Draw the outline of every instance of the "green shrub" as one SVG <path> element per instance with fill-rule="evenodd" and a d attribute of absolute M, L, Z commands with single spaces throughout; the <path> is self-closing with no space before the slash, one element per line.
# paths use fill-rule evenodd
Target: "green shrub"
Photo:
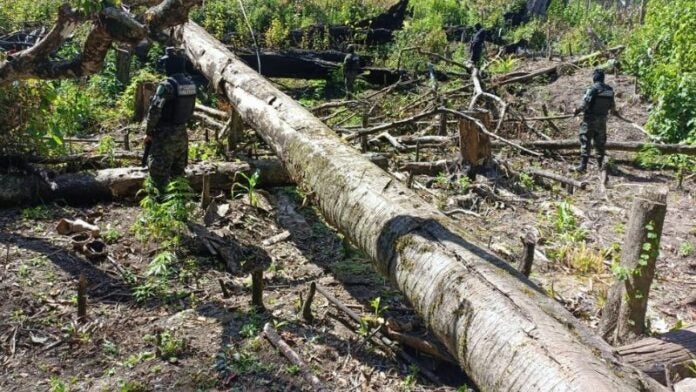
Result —
<path fill-rule="evenodd" d="M 626 52 L 626 62 L 630 71 L 638 77 L 641 88 L 655 104 L 647 126 L 653 133 L 661 136 L 671 142 L 685 141 L 689 143 L 696 143 L 696 32 L 693 22 L 696 17 L 696 3 L 690 0 L 675 0 L 670 2 L 662 1 L 649 2 L 645 23 L 633 35 Z"/>

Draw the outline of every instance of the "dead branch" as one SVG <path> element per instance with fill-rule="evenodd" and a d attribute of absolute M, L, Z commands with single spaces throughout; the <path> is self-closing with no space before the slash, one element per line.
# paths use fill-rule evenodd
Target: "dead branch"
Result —
<path fill-rule="evenodd" d="M 681 144 L 657 144 L 646 142 L 624 142 L 608 141 L 605 148 L 608 150 L 619 151 L 638 152 L 644 149 L 653 148 L 659 151 L 663 154 L 675 154 L 696 155 L 696 146 Z M 564 140 L 537 141 L 529 142 L 523 142 L 520 144 L 526 147 L 544 150 L 558 150 L 579 149 L 580 145 L 579 141 L 572 139 Z M 494 143 L 494 148 L 497 144 L 498 148 L 501 143 Z"/>
<path fill-rule="evenodd" d="M 269 322 L 264 325 L 264 336 L 293 364 L 299 367 L 302 374 L 305 379 L 312 387 L 316 391 L 322 391 L 326 390 L 319 379 L 304 362 L 296 352 L 282 339 L 271 325 Z"/>
<path fill-rule="evenodd" d="M 475 122 L 481 132 L 507 145 L 515 148 L 528 154 L 536 156 L 541 156 L 542 154 L 528 149 L 518 144 L 503 138 L 489 131 L 481 121 L 462 112 L 457 111 L 452 109 L 442 108 L 437 109 L 454 115 Z"/>
<path fill-rule="evenodd" d="M 73 8 L 68 4 L 64 4 L 59 7 L 56 23 L 48 34 L 33 46 L 22 51 L 13 54 L 0 63 L 0 85 L 5 85 L 13 81 L 33 78 L 46 79 L 75 78 L 94 74 L 101 69 L 107 52 L 111 47 L 112 42 L 119 42 L 128 45 L 133 45 L 148 38 L 148 34 L 158 34 L 162 29 L 184 23 L 188 18 L 188 12 L 194 6 L 199 4 L 202 0 L 165 0 L 139 15 L 132 15 L 119 7 L 107 6 L 92 14 L 87 14 Z M 81 52 L 70 60 L 51 60 L 49 55 L 60 47 L 79 25 L 88 21 L 92 23 L 92 27 L 83 45 Z"/>

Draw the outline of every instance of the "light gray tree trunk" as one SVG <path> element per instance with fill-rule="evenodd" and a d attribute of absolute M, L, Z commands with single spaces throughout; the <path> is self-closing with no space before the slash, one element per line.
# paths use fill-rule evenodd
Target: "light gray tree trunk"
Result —
<path fill-rule="evenodd" d="M 595 336 L 559 304 L 503 261 L 490 254 L 464 230 L 419 197 L 346 144 L 330 129 L 297 103 L 240 61 L 228 50 L 199 26 L 191 22 L 176 28 L 175 39 L 184 47 L 189 58 L 220 92 L 225 94 L 243 118 L 274 150 L 293 179 L 315 195 L 325 218 L 372 258 L 377 269 L 392 280 L 481 390 L 496 391 L 649 391 L 665 390 L 659 384 L 634 368 L 621 362 L 608 345 Z"/>

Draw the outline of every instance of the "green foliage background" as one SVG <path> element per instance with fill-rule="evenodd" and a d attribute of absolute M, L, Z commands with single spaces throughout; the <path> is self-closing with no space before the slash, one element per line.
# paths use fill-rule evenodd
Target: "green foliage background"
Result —
<path fill-rule="evenodd" d="M 626 62 L 631 70 L 639 79 L 642 90 L 655 104 L 648 125 L 653 132 L 672 142 L 685 141 L 689 143 L 696 143 L 696 2 L 689 0 L 653 0 L 650 4 L 644 25 L 637 29 L 631 37 L 626 55 Z"/>
<path fill-rule="evenodd" d="M 406 20 L 403 30 L 397 32 L 394 42 L 378 48 L 359 48 L 372 53 L 379 65 L 423 71 L 429 59 L 425 56 L 408 55 L 399 60 L 399 53 L 415 43 L 425 50 L 442 53 L 462 62 L 466 56 L 466 46 L 447 43 L 442 25 L 472 25 L 478 21 L 512 41 L 527 38 L 533 49 L 542 50 L 550 46 L 557 54 L 582 54 L 597 49 L 586 33 L 590 28 L 602 44 L 608 46 L 624 43 L 628 46 L 624 60 L 625 69 L 637 76 L 643 93 L 655 104 L 648 126 L 655 133 L 672 142 L 696 142 L 696 3 L 692 0 L 650 0 L 645 25 L 638 25 L 636 11 L 627 12 L 596 0 L 553 0 L 547 15 L 515 28 L 504 25 L 503 13 L 523 7 L 524 1 L 494 0 L 411 0 L 412 17 Z M 102 71 L 96 75 L 78 80 L 18 82 L 0 89 L 0 111 L 5 121 L 0 121 L 0 131 L 8 140 L 0 149 L 45 154 L 61 154 L 67 151 L 61 140 L 67 136 L 92 134 L 122 125 L 131 118 L 133 89 L 138 80 L 155 80 L 160 77 L 154 70 L 152 61 L 142 63 L 135 61 L 132 70 L 134 78 L 130 86 L 123 86 L 115 79 L 115 57 L 111 51 Z M 286 38 L 291 29 L 318 24 L 350 24 L 379 13 L 397 0 L 242 0 L 260 45 L 279 49 L 289 44 Z M 203 6 L 194 10 L 190 16 L 219 38 L 235 46 L 251 47 L 251 37 L 240 11 L 238 0 L 206 0 Z M 0 35 L 36 23 L 51 26 L 61 0 L 0 0 Z M 87 31 L 84 27 L 58 54 L 68 59 L 77 53 Z M 95 0 L 70 0 L 71 4 L 88 8 L 102 4 Z M 328 42 L 306 42 L 307 47 L 325 48 Z M 160 47 L 150 52 L 159 55 Z"/>

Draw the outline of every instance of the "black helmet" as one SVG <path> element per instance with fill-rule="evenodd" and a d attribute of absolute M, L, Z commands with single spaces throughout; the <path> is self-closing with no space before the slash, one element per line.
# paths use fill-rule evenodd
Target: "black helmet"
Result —
<path fill-rule="evenodd" d="M 350 53 L 354 53 L 355 51 L 355 46 L 352 44 L 351 44 L 347 46 L 347 52 Z"/>
<path fill-rule="evenodd" d="M 168 76 L 170 76 L 179 73 L 184 73 L 186 69 L 186 59 L 181 51 L 173 47 L 167 47 L 165 50 L 165 55 L 160 59 L 160 63 L 164 68 Z"/>
<path fill-rule="evenodd" d="M 482 29 L 482 25 L 480 23 L 476 23 L 474 27 L 474 30 L 477 31 L 481 30 Z"/>
<path fill-rule="evenodd" d="M 598 68 L 593 71 L 593 82 L 604 82 L 605 78 L 605 74 L 603 70 Z"/>

